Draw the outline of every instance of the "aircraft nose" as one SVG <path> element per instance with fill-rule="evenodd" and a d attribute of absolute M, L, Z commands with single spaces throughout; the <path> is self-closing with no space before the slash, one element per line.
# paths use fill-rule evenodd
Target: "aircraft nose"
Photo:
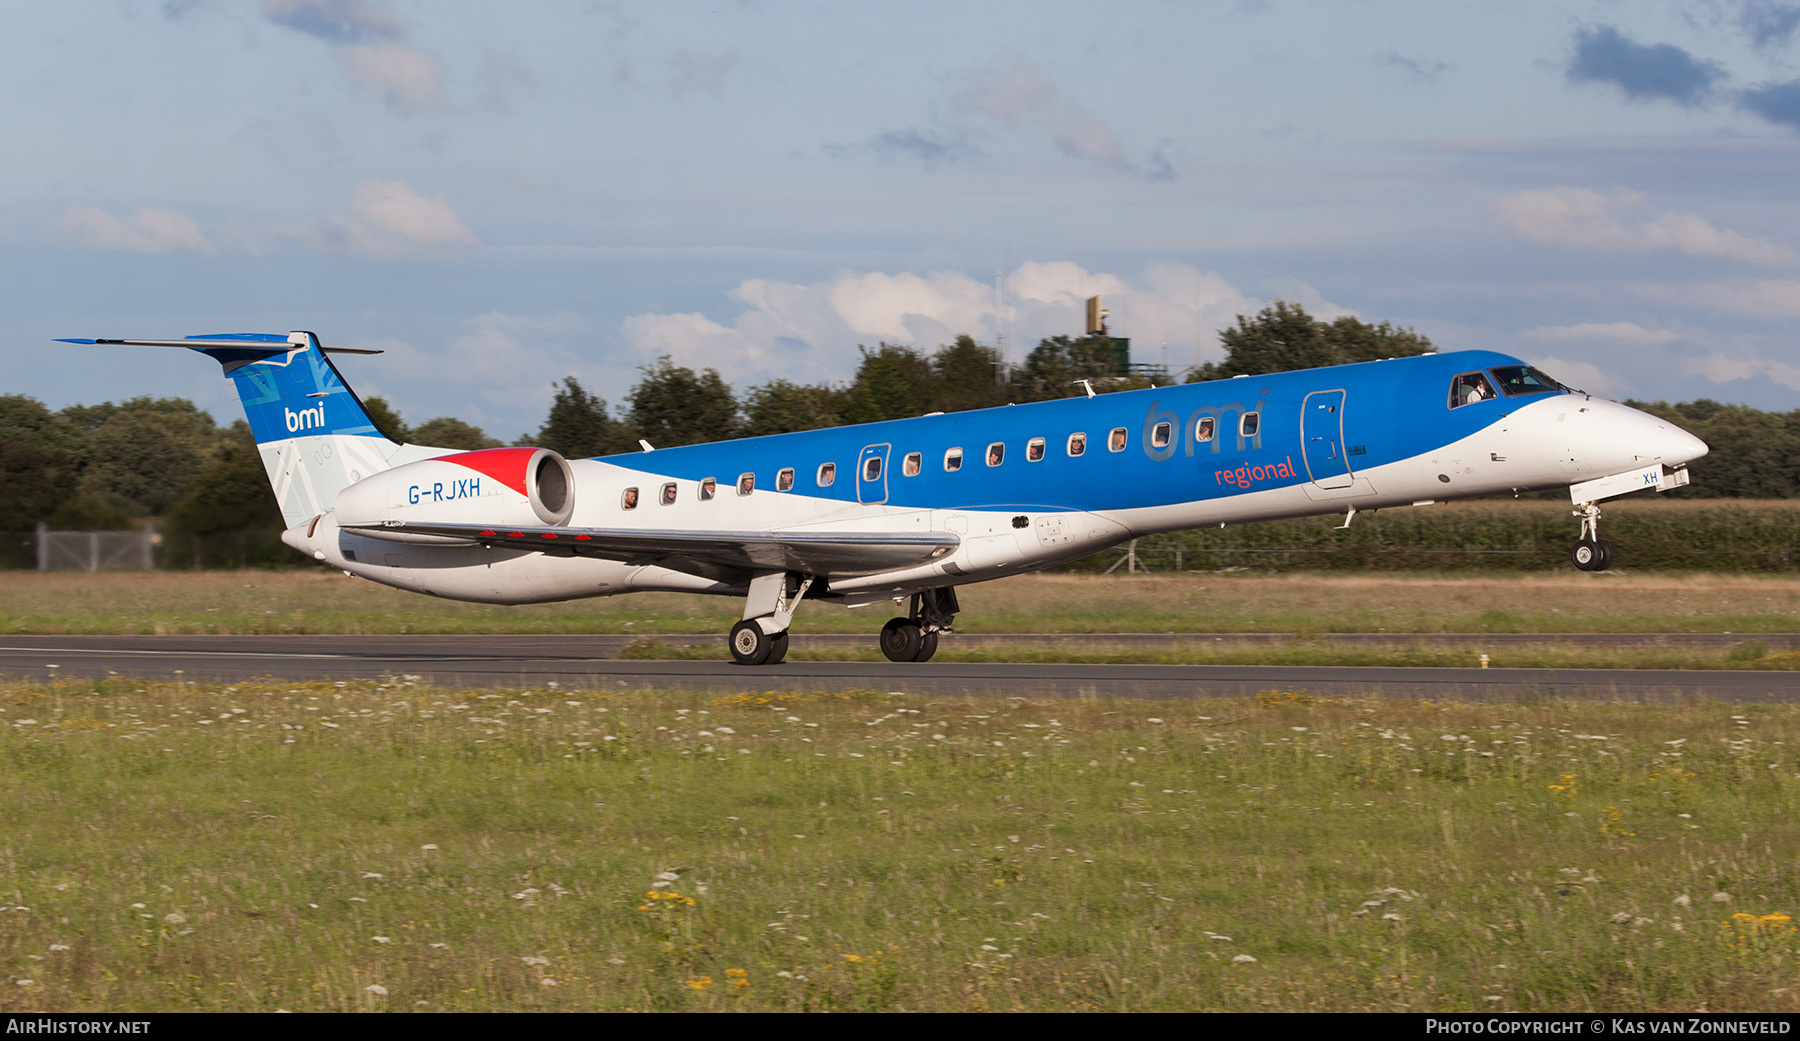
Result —
<path fill-rule="evenodd" d="M 1662 418 L 1617 403 L 1607 403 L 1599 412 L 1605 419 L 1601 425 L 1607 430 L 1601 439 L 1619 454 L 1618 466 L 1640 465 L 1654 460 L 1670 467 L 1682 465 L 1707 454 L 1709 450 L 1705 443 L 1685 430 Z"/>

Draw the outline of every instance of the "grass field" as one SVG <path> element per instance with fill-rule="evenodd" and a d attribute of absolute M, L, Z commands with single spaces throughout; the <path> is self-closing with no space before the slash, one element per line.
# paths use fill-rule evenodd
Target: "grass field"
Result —
<path fill-rule="evenodd" d="M 1800 632 L 1800 576 L 1582 574 L 1572 571 L 1541 575 L 1481 576 L 1292 574 L 1271 576 L 1244 573 L 1122 576 L 1034 575 L 963 587 L 957 628 L 970 633 L 1267 632 Z M 640 594 L 519 608 L 464 604 L 403 592 L 334 572 L 311 571 L 163 572 L 94 575 L 10 572 L 0 588 L 0 633 L 724 633 L 739 616 L 741 604 L 733 599 L 667 594 Z M 855 611 L 810 601 L 796 614 L 795 633 L 876 633 L 892 611 L 881 605 Z"/>
<path fill-rule="evenodd" d="M 417 687 L 402 678 L 386 683 L 216 687 L 64 684 L 0 689 L 0 761 L 10 782 L 0 846 L 0 1010 L 908 1009 L 913 1010 L 1454 1010 L 1799 1009 L 1800 708 L 1764 706 L 1333 702 L 1285 691 L 1229 702 L 948 701 L 878 695 L 475 692 Z"/>

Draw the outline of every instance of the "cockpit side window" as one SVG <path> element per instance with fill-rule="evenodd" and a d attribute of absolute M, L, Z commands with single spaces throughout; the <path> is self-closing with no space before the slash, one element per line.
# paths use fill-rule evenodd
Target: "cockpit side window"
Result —
<path fill-rule="evenodd" d="M 1448 407 L 1453 409 L 1480 401 L 1493 399 L 1497 396 L 1486 375 L 1480 372 L 1474 372 L 1457 375 L 1453 378 L 1450 388 Z"/>
<path fill-rule="evenodd" d="M 1503 392 L 1510 397 L 1564 391 L 1566 387 L 1530 365 L 1496 367 L 1490 371 Z"/>

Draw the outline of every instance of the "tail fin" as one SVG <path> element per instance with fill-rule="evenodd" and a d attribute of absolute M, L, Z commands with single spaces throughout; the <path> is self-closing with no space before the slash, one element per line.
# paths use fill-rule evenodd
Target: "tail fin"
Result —
<path fill-rule="evenodd" d="M 59 341 L 73 343 L 184 347 L 214 358 L 235 384 L 286 524 L 292 528 L 329 509 L 340 491 L 367 476 L 399 464 L 447 452 L 394 442 L 378 431 L 361 402 L 328 359 L 327 352 L 372 354 L 378 351 L 323 346 L 312 332 L 296 331 L 289 334 L 234 334 L 195 336 L 177 340 L 108 339 Z"/>

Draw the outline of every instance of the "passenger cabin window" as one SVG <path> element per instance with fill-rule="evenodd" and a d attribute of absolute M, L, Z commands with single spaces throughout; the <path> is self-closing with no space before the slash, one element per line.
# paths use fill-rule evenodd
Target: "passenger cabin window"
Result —
<path fill-rule="evenodd" d="M 698 496 L 701 501 L 709 501 L 713 499 L 716 493 L 716 480 L 712 477 L 704 478 L 700 483 Z"/>
<path fill-rule="evenodd" d="M 863 481 L 875 481 L 880 479 L 882 468 L 882 458 L 878 456 L 872 456 L 865 460 L 863 470 Z"/>
<path fill-rule="evenodd" d="M 1216 430 L 1216 418 L 1211 416 L 1202 416 L 1195 423 L 1195 441 L 1201 443 L 1211 442 L 1214 438 Z"/>
<path fill-rule="evenodd" d="M 829 487 L 835 482 L 835 463 L 828 462 L 820 465 L 817 474 L 817 486 L 822 487 Z"/>
<path fill-rule="evenodd" d="M 1247 438 L 1256 436 L 1260 423 L 1260 413 L 1252 411 L 1244 414 L 1240 421 L 1240 435 Z"/>
<path fill-rule="evenodd" d="M 909 453 L 904 457 L 903 466 L 903 475 L 909 477 L 916 476 L 920 473 L 922 466 L 922 453 Z"/>
<path fill-rule="evenodd" d="M 1493 399 L 1497 396 L 1486 375 L 1480 372 L 1474 372 L 1457 375 L 1453 378 L 1450 388 L 1448 408 L 1453 409 L 1480 401 Z"/>
<path fill-rule="evenodd" d="M 637 507 L 639 499 L 639 489 L 636 487 L 630 487 L 625 489 L 622 495 L 621 504 L 623 510 L 633 510 Z"/>
<path fill-rule="evenodd" d="M 1085 452 L 1087 441 L 1085 433 L 1074 433 L 1069 436 L 1067 447 L 1067 454 L 1071 457 L 1081 457 Z"/>
<path fill-rule="evenodd" d="M 1167 447 L 1172 440 L 1173 424 L 1168 422 L 1161 422 L 1154 426 L 1152 432 L 1152 446 L 1158 448 Z"/>
<path fill-rule="evenodd" d="M 1030 439 L 1027 448 L 1027 461 L 1032 462 L 1041 461 L 1045 455 L 1046 443 L 1044 437 Z"/>
<path fill-rule="evenodd" d="M 1119 452 L 1125 449 L 1127 442 L 1127 435 L 1126 428 L 1113 428 L 1108 435 L 1108 451 L 1113 452 Z"/>
<path fill-rule="evenodd" d="M 736 485 L 737 494 L 741 496 L 748 496 L 754 491 L 755 483 L 755 478 L 753 473 L 744 473 L 738 477 Z"/>
<path fill-rule="evenodd" d="M 677 493 L 677 484 L 672 482 L 663 485 L 661 489 L 660 498 L 660 504 L 666 506 L 671 505 L 676 501 Z"/>
<path fill-rule="evenodd" d="M 986 460 L 987 466 L 992 467 L 1000 466 L 1004 459 L 1005 447 L 1003 443 L 996 442 L 989 445 L 987 449 Z"/>
<path fill-rule="evenodd" d="M 1508 397 L 1562 391 L 1567 389 L 1555 380 L 1531 366 L 1503 366 L 1490 370 L 1501 389 Z"/>
<path fill-rule="evenodd" d="M 947 450 L 944 457 L 944 469 L 948 472 L 954 472 L 960 470 L 963 460 L 963 450 L 959 447 L 954 447 Z"/>
<path fill-rule="evenodd" d="M 785 468 L 778 471 L 776 488 L 777 492 L 788 492 L 793 488 L 795 477 L 795 471 L 791 468 Z"/>

